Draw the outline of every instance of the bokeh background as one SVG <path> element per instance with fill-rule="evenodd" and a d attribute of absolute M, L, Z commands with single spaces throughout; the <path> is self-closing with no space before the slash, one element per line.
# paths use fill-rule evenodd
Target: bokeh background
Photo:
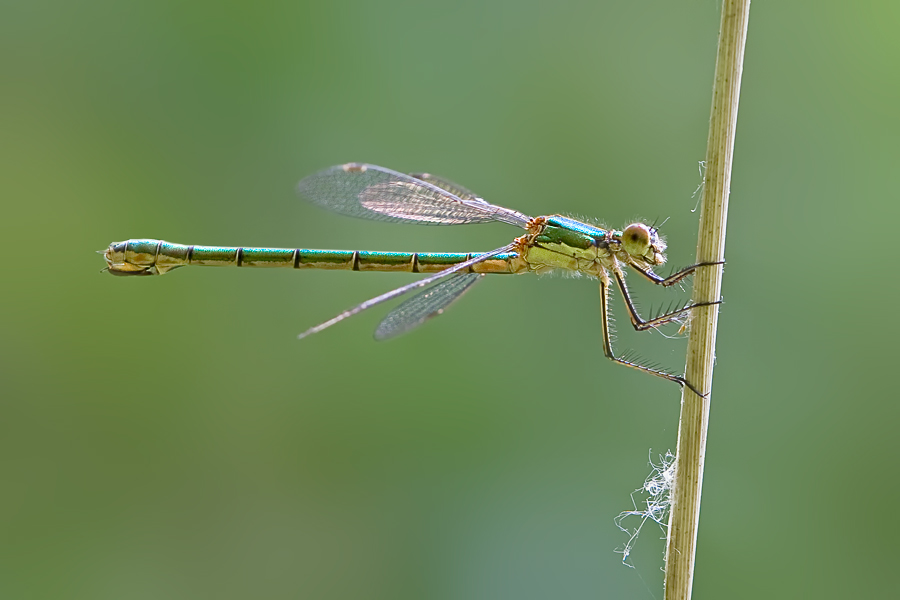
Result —
<path fill-rule="evenodd" d="M 296 180 L 328 165 L 354 161 L 439 173 L 521 212 L 591 216 L 610 225 L 665 218 L 672 266 L 689 264 L 696 249 L 698 162 L 704 158 L 719 2 L 403 2 L 36 1 L 3 3 L 0 21 L 0 135 L 2 286 L 0 297 L 0 550 L 0 593 L 9 598 L 201 598 L 432 599 L 661 598 L 663 545 L 659 528 L 647 525 L 625 567 L 619 553 L 627 538 L 613 523 L 650 470 L 647 460 L 675 447 L 680 395 L 676 386 L 610 364 L 601 356 L 597 286 L 585 278 L 491 277 L 439 319 L 405 337 L 379 345 L 370 335 L 385 309 L 366 314 L 300 343 L 295 334 L 347 307 L 411 280 L 402 274 L 184 268 L 163 278 L 113 279 L 95 251 L 129 237 L 156 237 L 183 243 L 395 250 L 478 251 L 504 245 L 518 231 L 503 225 L 436 228 L 371 223 L 327 214 L 295 198 Z M 740 113 L 695 590 L 697 598 L 885 597 L 895 590 L 898 528 L 890 502 L 898 496 L 897 285 L 894 271 L 900 88 L 897 2 L 787 1 L 753 3 Z M 619 345 L 676 369 L 683 367 L 685 340 L 620 331 Z M 688 293 L 658 291 L 632 277 L 645 308 Z M 620 330 L 628 322 L 617 297 Z"/>

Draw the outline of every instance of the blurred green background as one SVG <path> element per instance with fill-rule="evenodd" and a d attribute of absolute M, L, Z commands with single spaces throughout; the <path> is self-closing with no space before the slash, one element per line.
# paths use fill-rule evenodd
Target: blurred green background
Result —
<path fill-rule="evenodd" d="M 294 335 L 354 304 L 412 279 L 404 274 L 185 269 L 162 278 L 119 279 L 101 273 L 100 251 L 113 241 L 152 236 L 182 243 L 394 250 L 477 251 L 504 245 L 518 231 L 504 225 L 434 228 L 371 223 L 328 214 L 298 200 L 291 190 L 299 178 L 332 164 L 362 160 L 404 171 L 427 170 L 460 182 L 493 202 L 533 214 L 561 212 L 620 226 L 635 218 L 665 218 L 672 267 L 690 263 L 696 247 L 698 162 L 704 158 L 719 2 L 403 2 L 277 3 L 58 1 L 4 2 L 0 20 L 3 291 L 0 297 L 0 459 L 2 463 L 0 593 L 7 598 L 389 598 L 432 599 L 661 598 L 663 532 L 647 525 L 626 568 L 616 552 L 627 540 L 613 522 L 650 470 L 647 460 L 675 447 L 679 406 L 678 387 L 610 364 L 601 356 L 597 285 L 582 278 L 492 277 L 440 319 L 401 339 L 376 345 L 370 334 L 386 310 L 375 310 L 300 343 Z M 884 597 L 895 590 L 898 527 L 886 502 L 897 496 L 897 286 L 894 271 L 900 87 L 897 2 L 754 2 L 743 84 L 695 589 L 696 598 Z M 614 298 L 621 347 L 680 370 L 686 341 L 630 332 L 620 298 Z M 645 308 L 688 293 L 663 293 L 631 278 Z"/>

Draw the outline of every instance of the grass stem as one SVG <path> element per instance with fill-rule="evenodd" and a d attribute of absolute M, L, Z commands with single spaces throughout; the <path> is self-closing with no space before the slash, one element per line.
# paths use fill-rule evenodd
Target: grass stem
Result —
<path fill-rule="evenodd" d="M 718 305 L 695 309 L 688 346 L 685 377 L 696 387 L 706 393 L 705 397 L 698 396 L 685 386 L 683 392 L 676 458 L 676 474 L 672 492 L 666 556 L 665 595 L 666 600 L 690 600 L 692 589 L 712 383 L 718 313 Z M 725 234 L 742 69 L 748 22 L 750 0 L 723 0 L 713 92 L 697 251 L 697 262 L 724 261 Z M 714 301 L 720 298 L 722 266 L 701 268 L 695 273 L 692 299 L 696 302 Z"/>

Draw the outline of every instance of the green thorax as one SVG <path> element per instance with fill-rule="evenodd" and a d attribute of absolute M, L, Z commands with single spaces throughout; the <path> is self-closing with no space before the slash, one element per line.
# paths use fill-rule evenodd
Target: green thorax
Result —
<path fill-rule="evenodd" d="M 546 223 L 543 230 L 534 238 L 534 242 L 543 246 L 550 246 L 559 245 L 580 250 L 589 250 L 594 247 L 601 246 L 606 246 L 610 232 L 570 218 L 559 215 L 554 215 L 546 218 Z"/>
<path fill-rule="evenodd" d="M 544 217 L 543 227 L 530 241 L 525 258 L 531 270 L 540 271 L 551 269 L 559 269 L 584 272 L 596 275 L 595 271 L 600 267 L 595 263 L 609 254 L 608 246 L 611 237 L 617 233 L 598 228 L 574 219 L 558 215 Z"/>

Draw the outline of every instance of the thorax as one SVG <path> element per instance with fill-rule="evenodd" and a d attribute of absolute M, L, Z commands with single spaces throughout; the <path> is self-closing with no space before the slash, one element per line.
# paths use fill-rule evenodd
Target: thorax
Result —
<path fill-rule="evenodd" d="M 603 229 L 560 215 L 534 218 L 528 235 L 521 237 L 523 247 L 521 253 L 530 270 L 539 272 L 557 269 L 579 272 L 599 277 L 604 267 L 608 267 L 615 260 L 611 251 L 610 243 L 617 245 L 615 238 L 616 232 Z"/>

